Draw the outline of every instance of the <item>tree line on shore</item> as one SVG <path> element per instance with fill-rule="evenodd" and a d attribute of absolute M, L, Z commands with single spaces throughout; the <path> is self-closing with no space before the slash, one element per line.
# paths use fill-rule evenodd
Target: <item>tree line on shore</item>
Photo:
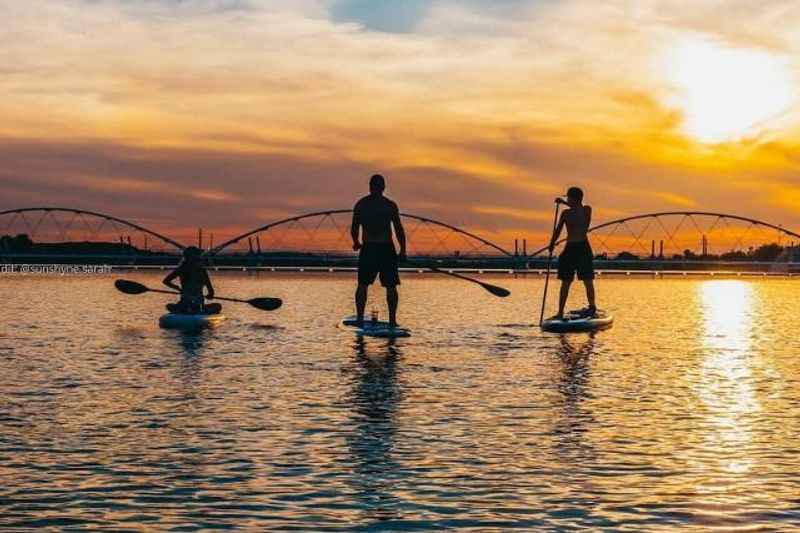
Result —
<path fill-rule="evenodd" d="M 129 242 L 73 242 L 51 243 L 36 243 L 26 234 L 19 234 L 15 236 L 7 235 L 0 236 L 0 252 L 22 254 L 44 254 L 48 253 L 57 254 L 133 254 L 150 253 L 136 247 Z"/>
<path fill-rule="evenodd" d="M 755 247 L 750 247 L 746 250 L 735 250 L 719 254 L 699 254 L 687 249 L 680 254 L 654 256 L 649 254 L 641 256 L 628 251 L 622 251 L 613 255 L 604 253 L 594 256 L 598 260 L 635 261 L 717 261 L 740 262 L 774 262 L 788 255 L 797 257 L 800 261 L 800 247 L 785 247 L 777 243 L 770 243 Z M 27 253 L 36 254 L 50 253 L 79 254 L 147 254 L 152 253 L 138 248 L 129 241 L 111 242 L 74 242 L 52 243 L 36 243 L 26 233 L 13 236 L 7 235 L 0 236 L 0 252 L 23 254 Z"/>
<path fill-rule="evenodd" d="M 684 250 L 682 254 L 656 256 L 648 254 L 643 257 L 628 251 L 623 251 L 611 256 L 606 253 L 596 255 L 597 260 L 638 261 L 656 260 L 661 261 L 717 261 L 740 262 L 775 262 L 786 253 L 797 249 L 782 246 L 777 243 L 770 243 L 755 247 L 750 247 L 746 250 L 735 250 L 719 254 L 700 254 L 688 249 Z"/>

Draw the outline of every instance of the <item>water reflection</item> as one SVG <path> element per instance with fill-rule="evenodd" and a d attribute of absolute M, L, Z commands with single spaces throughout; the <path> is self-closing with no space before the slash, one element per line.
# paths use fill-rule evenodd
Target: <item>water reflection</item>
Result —
<path fill-rule="evenodd" d="M 241 318 L 199 337 L 158 330 L 151 321 L 157 305 L 146 299 L 122 299 L 109 288 L 113 280 L 82 280 L 83 292 L 92 296 L 85 321 L 53 309 L 74 310 L 76 294 L 56 280 L 32 280 L 24 287 L 8 287 L 3 346 L 14 346 L 11 353 L 0 352 L 0 453 L 2 469 L 0 528 L 146 530 L 212 529 L 349 531 L 465 529 L 475 531 L 613 531 L 796 530 L 799 523 L 796 437 L 800 432 L 800 344 L 796 332 L 797 281 L 605 280 L 603 289 L 611 307 L 624 310 L 625 321 L 596 337 L 542 335 L 518 323 L 531 312 L 530 289 L 540 280 L 506 280 L 514 295 L 502 305 L 490 305 L 469 287 L 429 278 L 407 284 L 408 315 L 437 316 L 437 323 L 418 327 L 418 335 L 395 346 L 374 338 L 358 342 L 334 326 L 331 318 L 349 311 L 352 277 L 281 276 L 267 280 L 286 301 L 297 302 L 272 318 L 281 330 L 249 325 L 266 317 L 242 310 Z M 238 294 L 274 293 L 248 278 L 228 277 L 226 291 Z M 148 273 L 140 279 L 153 286 L 161 280 Z"/>
<path fill-rule="evenodd" d="M 194 394 L 191 392 L 202 382 L 203 358 L 207 336 L 207 332 L 201 331 L 189 332 L 191 331 L 175 331 L 169 332 L 170 338 L 166 342 L 175 343 L 180 347 L 177 370 L 182 386 L 182 390 L 187 394 Z"/>
<path fill-rule="evenodd" d="M 563 398 L 563 402 L 561 412 L 562 416 L 557 420 L 554 431 L 560 437 L 557 443 L 557 448 L 560 453 L 583 455 L 591 450 L 591 446 L 584 441 L 584 434 L 588 432 L 594 420 L 591 410 L 584 408 L 583 404 L 589 397 L 589 387 L 591 375 L 591 359 L 595 350 L 595 338 L 593 334 L 581 342 L 575 342 L 575 336 L 561 335 L 558 354 L 561 364 L 561 372 L 558 389 Z"/>
<path fill-rule="evenodd" d="M 709 426 L 706 436 L 707 447 L 723 452 L 717 455 L 720 469 L 731 472 L 745 472 L 751 467 L 750 461 L 740 452 L 752 442 L 751 421 L 761 408 L 752 387 L 753 371 L 752 335 L 753 331 L 753 285 L 739 281 L 713 281 L 699 285 L 700 302 L 703 314 L 703 343 L 706 349 L 699 379 L 697 385 Z"/>
<path fill-rule="evenodd" d="M 347 441 L 353 472 L 351 480 L 357 497 L 364 509 L 364 519 L 371 521 L 384 521 L 398 518 L 400 500 L 392 494 L 392 487 L 403 470 L 394 456 L 395 442 L 397 431 L 397 416 L 398 404 L 402 399 L 402 393 L 398 383 L 398 361 L 402 353 L 393 340 L 373 344 L 360 337 L 354 343 L 355 359 L 352 374 L 352 387 L 346 400 L 351 409 L 351 429 Z"/>
<path fill-rule="evenodd" d="M 175 330 L 170 333 L 181 348 L 186 357 L 191 359 L 195 359 L 201 356 L 204 350 L 206 340 L 208 333 L 207 331 L 191 331 Z"/>

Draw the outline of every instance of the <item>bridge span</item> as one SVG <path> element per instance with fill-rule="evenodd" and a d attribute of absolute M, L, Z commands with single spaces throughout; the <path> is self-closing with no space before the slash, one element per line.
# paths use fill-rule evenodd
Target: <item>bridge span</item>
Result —
<path fill-rule="evenodd" d="M 800 261 L 795 251 L 800 243 L 800 234 L 779 225 L 735 214 L 697 211 L 667 211 L 629 216 L 595 225 L 590 230 L 595 253 L 607 259 L 639 260 L 644 259 L 661 260 L 711 258 L 756 262 L 763 259 L 759 254 L 771 245 L 781 247 L 784 261 Z M 0 211 L 0 252 L 7 256 L 9 236 L 25 234 L 36 243 L 63 244 L 58 250 L 71 250 L 70 244 L 107 243 L 124 246 L 130 256 L 156 249 L 162 254 L 175 255 L 188 244 L 132 221 L 99 212 L 67 207 L 29 207 Z M 349 233 L 351 209 L 334 209 L 297 215 L 266 223 L 207 248 L 207 255 L 220 259 L 233 256 L 272 256 L 283 254 L 307 257 L 353 257 Z M 529 254 L 512 251 L 499 243 L 499 239 L 512 240 L 507 234 L 489 237 L 483 233 L 424 216 L 405 213 L 403 217 L 410 244 L 409 255 L 462 259 L 496 259 L 517 264 L 526 261 L 539 262 L 546 258 L 547 247 L 543 245 Z M 531 241 L 547 239 L 540 233 L 529 235 Z"/>

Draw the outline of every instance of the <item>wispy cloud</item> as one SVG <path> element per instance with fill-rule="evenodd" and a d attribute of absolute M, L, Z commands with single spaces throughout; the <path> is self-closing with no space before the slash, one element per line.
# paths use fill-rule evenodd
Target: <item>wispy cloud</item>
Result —
<path fill-rule="evenodd" d="M 194 225 L 202 214 L 211 224 L 249 226 L 266 213 L 346 207 L 363 191 L 365 178 L 376 169 L 390 174 L 391 193 L 408 209 L 488 231 L 547 231 L 548 220 L 540 214 L 567 185 L 582 184 L 597 208 L 613 214 L 698 206 L 765 216 L 800 227 L 800 213 L 787 202 L 774 205 L 777 192 L 759 190 L 759 182 L 792 188 L 798 137 L 797 106 L 789 110 L 779 128 L 756 140 L 706 147 L 682 132 L 682 110 L 669 104 L 672 87 L 662 57 L 684 34 L 701 35 L 729 46 L 747 47 L 792 58 L 800 57 L 800 3 L 784 0 L 742 1 L 697 0 L 690 11 L 679 1 L 503 0 L 368 2 L 353 0 L 238 0 L 170 1 L 0 0 L 0 14 L 6 22 L 0 40 L 0 125 L 4 208 L 36 202 L 118 207 L 152 217 L 169 206 Z M 228 218 L 217 215 L 211 207 L 225 202 Z"/>

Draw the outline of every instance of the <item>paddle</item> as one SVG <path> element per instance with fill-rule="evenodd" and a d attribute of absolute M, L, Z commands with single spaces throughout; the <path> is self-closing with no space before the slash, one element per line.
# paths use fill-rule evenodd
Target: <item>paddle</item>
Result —
<path fill-rule="evenodd" d="M 553 247 L 549 247 L 548 259 L 546 269 L 546 276 L 541 309 L 539 326 L 542 326 L 544 318 L 544 313 L 548 290 L 552 258 L 553 258 Z M 557 227 L 559 210 L 560 210 L 561 199 L 557 198 L 555 202 L 555 214 L 553 224 L 553 232 L 554 234 Z"/>
<path fill-rule="evenodd" d="M 482 282 L 479 280 L 456 273 L 443 270 L 430 266 L 426 266 L 425 268 L 433 272 L 451 276 L 480 285 L 483 288 L 492 294 L 499 297 L 506 297 L 510 295 L 510 291 L 504 288 L 490 284 Z"/>
<path fill-rule="evenodd" d="M 115 281 L 115 287 L 121 292 L 131 295 L 137 295 L 149 292 L 168 294 L 179 294 L 178 292 L 158 289 L 153 289 L 134 281 L 120 279 Z M 282 307 L 282 300 L 275 298 L 271 298 L 265 297 L 246 300 L 234 298 L 218 297 L 215 296 L 214 300 L 219 300 L 242 303 L 246 303 L 256 308 L 267 311 L 272 311 Z"/>

